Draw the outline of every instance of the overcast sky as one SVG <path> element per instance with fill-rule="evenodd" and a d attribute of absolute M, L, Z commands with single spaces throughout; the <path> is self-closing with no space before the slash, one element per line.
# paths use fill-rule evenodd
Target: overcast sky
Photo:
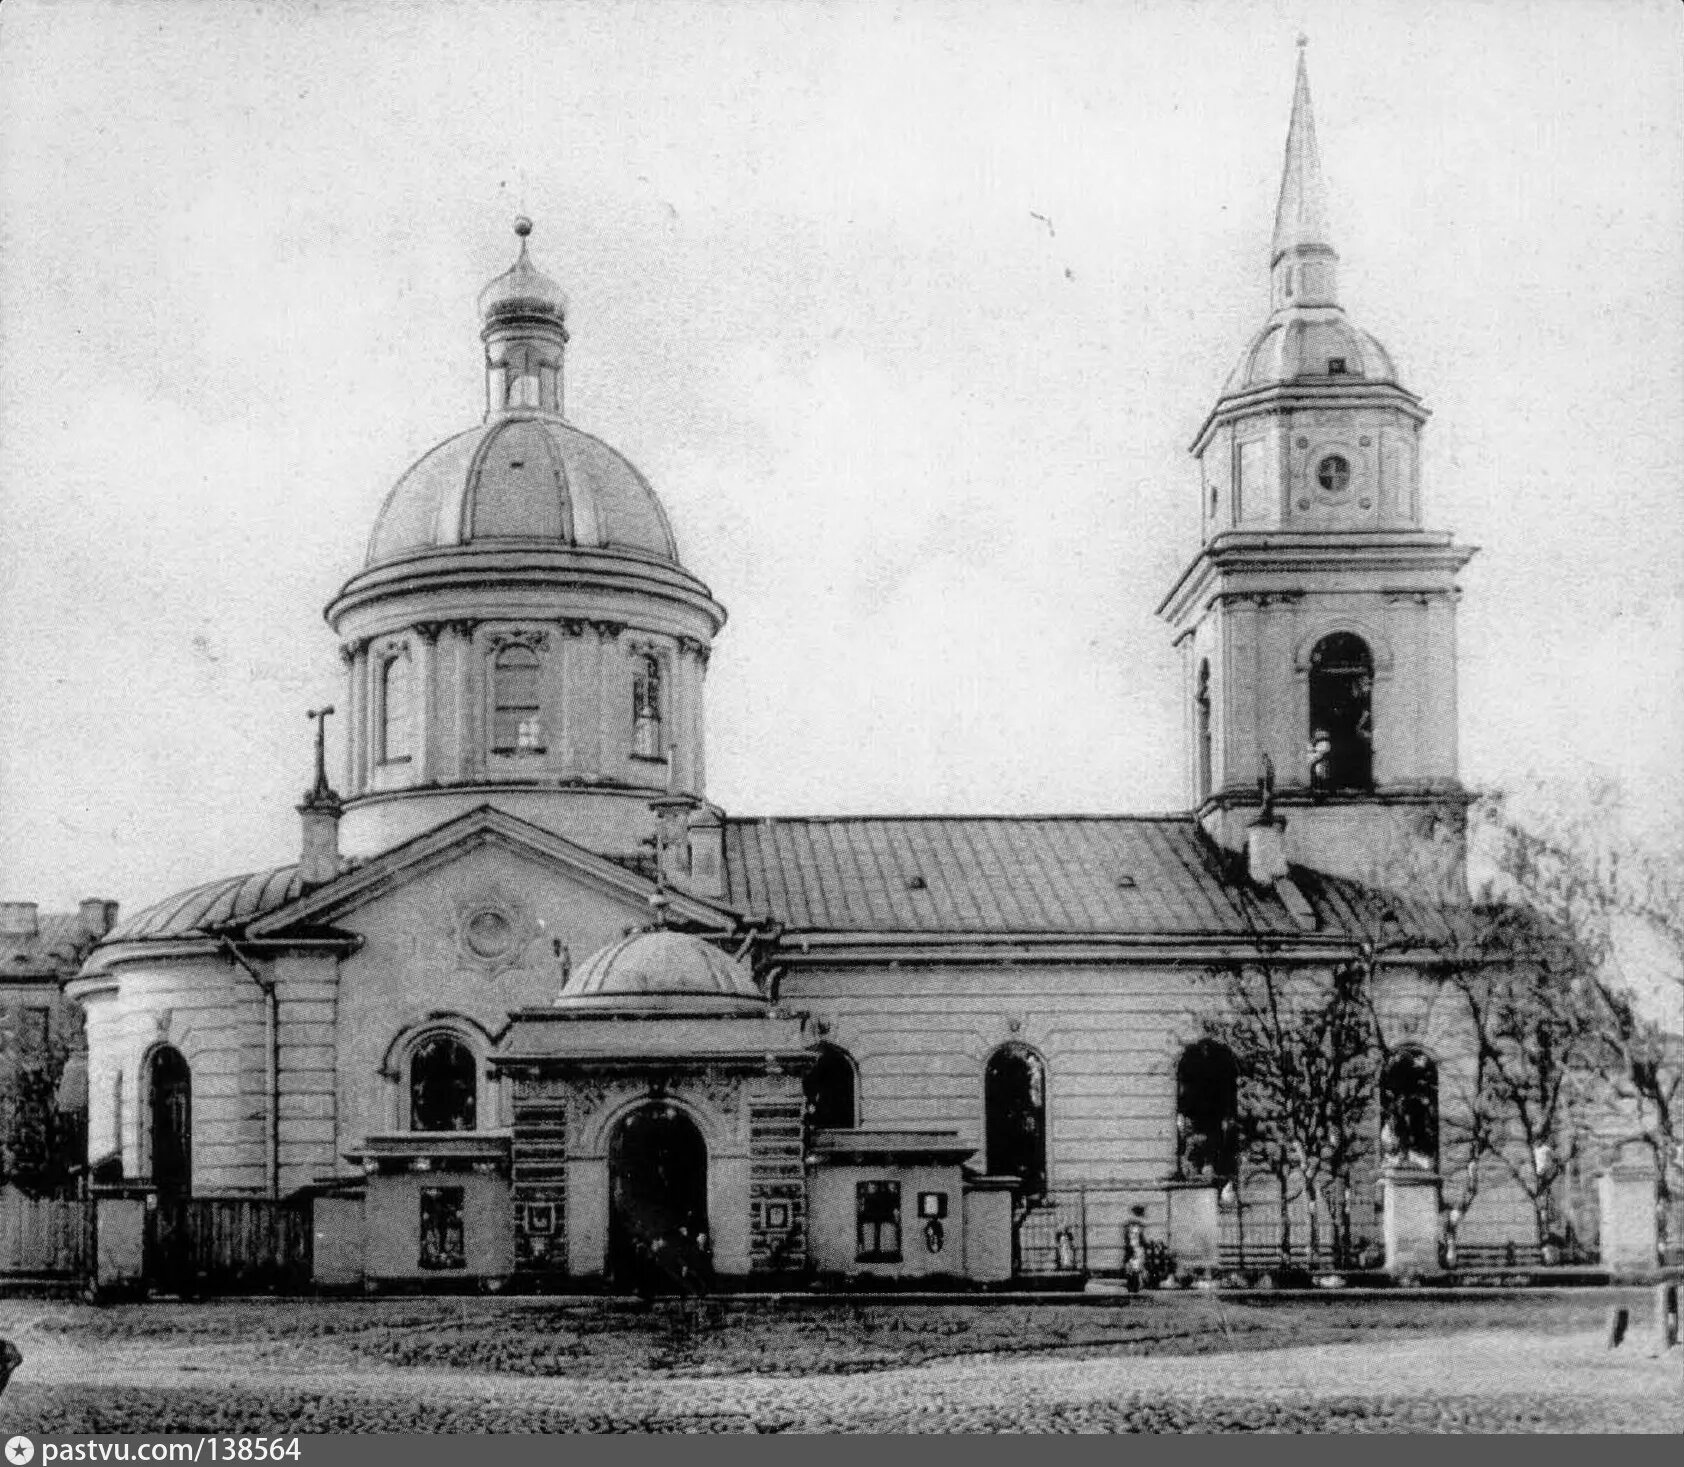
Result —
<path fill-rule="evenodd" d="M 534 258 L 570 290 L 569 418 L 625 451 L 662 494 L 687 563 L 732 611 L 709 670 L 710 794 L 732 813 L 1161 810 L 1183 805 L 1179 666 L 1155 604 L 1197 545 L 1196 475 L 1186 448 L 1267 303 L 1267 255 L 1300 28 L 1305 32 L 1345 303 L 1432 408 L 1423 463 L 1428 522 L 1483 548 L 1463 577 L 1461 713 L 1465 778 L 1481 785 L 1618 773 L 1653 831 L 1684 827 L 1684 329 L 1684 27 L 1671 0 L 1467 3 L 469 4 L 7 4 L 0 33 L 0 896 L 59 907 L 96 893 L 134 908 L 181 886 L 294 858 L 313 704 L 344 698 L 321 606 L 359 564 L 375 510 L 401 470 L 483 407 L 475 292 L 513 258 L 512 216 L 535 218 Z"/>

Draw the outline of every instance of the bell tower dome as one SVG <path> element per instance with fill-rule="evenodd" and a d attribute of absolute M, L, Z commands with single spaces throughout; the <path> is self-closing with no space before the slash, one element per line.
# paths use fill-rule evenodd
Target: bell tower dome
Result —
<path fill-rule="evenodd" d="M 518 258 L 479 294 L 487 399 L 483 423 L 443 440 L 399 477 L 376 518 L 364 563 L 325 608 L 346 668 L 347 762 L 341 844 L 347 856 L 371 856 L 482 803 L 491 803 L 605 854 L 635 853 L 652 834 L 651 796 L 705 801 L 703 686 L 712 642 L 726 611 L 682 564 L 666 513 L 647 480 L 625 457 L 564 418 L 565 294 L 529 259 L 530 220 L 517 220 Z"/>
<path fill-rule="evenodd" d="M 1199 466 L 1202 546 L 1159 607 L 1183 651 L 1189 729 L 1187 771 L 1190 799 L 1207 831 L 1226 848 L 1242 852 L 1263 800 L 1259 781 L 1279 780 L 1272 804 L 1285 817 L 1287 855 L 1303 865 L 1370 881 L 1462 887 L 1466 796 L 1460 784 L 1456 748 L 1456 576 L 1475 552 L 1424 526 L 1419 480 L 1419 441 L 1428 410 L 1402 383 L 1395 361 L 1377 339 L 1351 321 L 1342 304 L 1302 40 L 1269 263 L 1270 314 L 1250 340 L 1190 449 Z"/>

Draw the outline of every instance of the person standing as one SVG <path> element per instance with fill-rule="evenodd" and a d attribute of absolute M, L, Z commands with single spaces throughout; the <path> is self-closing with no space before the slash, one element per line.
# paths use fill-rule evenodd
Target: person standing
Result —
<path fill-rule="evenodd" d="M 1123 1259 L 1125 1279 L 1129 1293 L 1139 1293 L 1144 1286 L 1148 1268 L 1148 1253 L 1144 1206 L 1136 1205 L 1130 1208 L 1130 1216 L 1123 1229 Z"/>

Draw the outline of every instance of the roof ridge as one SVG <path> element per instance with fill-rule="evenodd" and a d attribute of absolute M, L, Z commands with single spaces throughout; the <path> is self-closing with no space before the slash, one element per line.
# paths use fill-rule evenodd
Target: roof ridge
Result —
<path fill-rule="evenodd" d="M 975 813 L 809 814 L 781 815 L 728 815 L 727 822 L 734 825 L 751 825 L 773 823 L 912 822 L 1046 822 L 1167 823 L 1186 825 L 1196 821 L 1192 811 L 1176 812 L 1087 813 L 1079 812 L 1006 813 L 996 812 Z"/>

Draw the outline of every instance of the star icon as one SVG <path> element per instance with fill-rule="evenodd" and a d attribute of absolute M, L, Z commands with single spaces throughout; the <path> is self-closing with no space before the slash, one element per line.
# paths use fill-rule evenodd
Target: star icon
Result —
<path fill-rule="evenodd" d="M 6 1461 L 14 1467 L 24 1467 L 33 1460 L 35 1452 L 34 1444 L 30 1438 L 20 1435 L 15 1435 L 6 1442 L 5 1453 Z"/>

